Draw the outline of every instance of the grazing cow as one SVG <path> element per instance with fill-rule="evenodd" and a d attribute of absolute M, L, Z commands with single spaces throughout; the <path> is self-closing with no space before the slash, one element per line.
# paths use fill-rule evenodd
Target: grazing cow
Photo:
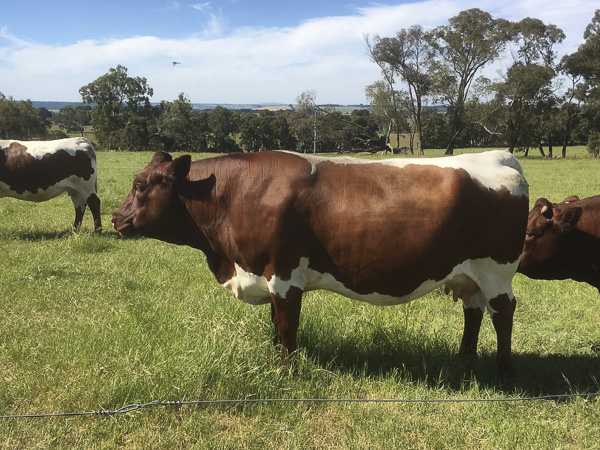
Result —
<path fill-rule="evenodd" d="M 135 178 L 132 189 L 111 219 L 116 230 L 126 237 L 139 234 L 172 243 L 188 245 L 205 252 L 209 266 L 219 282 L 238 298 L 252 304 L 269 303 L 283 354 L 296 350 L 302 292 L 323 288 L 357 300 L 385 306 L 411 301 L 444 284 L 464 303 L 465 326 L 460 351 L 475 354 L 484 308 L 490 312 L 498 336 L 497 364 L 502 372 L 511 372 L 511 335 L 515 301 L 511 285 L 523 248 L 528 207 L 528 188 L 518 161 L 507 152 L 495 151 L 486 153 L 435 159 L 399 159 L 368 161 L 350 158 L 326 158 L 281 152 L 229 155 L 192 162 L 189 154 L 173 159 L 165 152 L 156 152 L 151 162 Z"/>
<path fill-rule="evenodd" d="M 538 279 L 570 279 L 588 283 L 600 290 L 600 195 L 582 199 L 575 196 L 569 197 L 559 203 L 551 203 L 545 198 L 538 199 L 528 216 L 527 235 L 522 259 L 519 268 L 520 272 L 531 278 Z"/>
<path fill-rule="evenodd" d="M 97 169 L 95 152 L 91 143 L 85 138 L 68 138 L 51 141 L 32 141 L 0 140 L 0 197 L 11 197 L 23 200 L 38 202 L 46 201 L 65 192 L 69 194 L 75 207 L 75 215 L 74 228 L 80 227 L 86 206 L 89 205 L 94 221 L 96 231 L 101 230 L 100 200 L 97 195 Z"/>

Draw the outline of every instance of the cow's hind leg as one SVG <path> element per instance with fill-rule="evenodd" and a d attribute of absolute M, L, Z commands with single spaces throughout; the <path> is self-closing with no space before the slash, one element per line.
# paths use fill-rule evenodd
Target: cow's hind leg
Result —
<path fill-rule="evenodd" d="M 283 298 L 277 293 L 271 293 L 272 305 L 272 315 L 276 324 L 277 334 L 282 346 L 282 357 L 292 353 L 297 349 L 297 332 L 299 325 L 299 320 L 301 308 L 301 302 L 303 293 L 301 289 L 291 286 Z"/>
<path fill-rule="evenodd" d="M 500 374 L 505 375 L 510 375 L 513 369 L 511 351 L 511 340 L 513 324 L 513 318 L 516 305 L 516 300 L 510 291 L 508 294 L 501 294 L 490 300 L 489 304 L 493 311 L 491 314 L 492 320 L 497 336 L 497 348 L 496 363 Z"/>
<path fill-rule="evenodd" d="M 85 210 L 87 205 L 85 200 L 79 192 L 68 192 L 75 208 L 75 219 L 73 227 L 77 230 L 79 229 L 82 223 L 83 218 Z"/>
<path fill-rule="evenodd" d="M 100 231 L 102 228 L 100 208 L 100 199 L 95 193 L 91 193 L 87 199 L 87 203 L 92 214 L 94 222 L 94 227 L 95 231 Z"/>
<path fill-rule="evenodd" d="M 475 357 L 477 353 L 478 340 L 485 306 L 483 299 L 483 294 L 480 292 L 471 297 L 468 305 L 463 302 L 464 324 L 464 329 L 459 354 L 469 357 Z"/>

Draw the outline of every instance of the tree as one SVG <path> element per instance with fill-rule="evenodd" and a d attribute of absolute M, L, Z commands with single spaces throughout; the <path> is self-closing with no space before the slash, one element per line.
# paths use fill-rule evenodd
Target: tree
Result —
<path fill-rule="evenodd" d="M 184 93 L 180 93 L 177 99 L 172 102 L 162 102 L 159 108 L 160 112 L 156 124 L 156 132 L 149 139 L 153 141 L 157 141 L 162 148 L 166 151 L 203 152 L 208 149 L 207 138 L 209 134 L 208 119 L 208 113 L 194 109 L 189 99 Z"/>
<path fill-rule="evenodd" d="M 407 104 L 412 121 L 413 133 L 417 143 L 418 155 L 424 154 L 421 140 L 422 132 L 422 111 L 424 100 L 431 92 L 432 84 L 432 79 L 429 73 L 433 59 L 432 35 L 416 24 L 408 29 L 401 29 L 394 38 L 380 38 L 376 36 L 373 46 L 366 40 L 371 57 L 380 67 L 390 90 L 391 98 L 396 98 L 393 89 L 393 77 L 396 73 L 404 80 L 407 86 L 408 100 Z M 396 104 L 392 99 L 392 104 Z"/>
<path fill-rule="evenodd" d="M 577 51 L 563 59 L 562 64 L 564 68 L 573 79 L 584 80 L 574 87 L 573 96 L 584 103 L 581 113 L 590 127 L 588 142 L 588 150 L 594 154 L 598 146 L 598 131 L 600 131 L 600 9 L 598 9 L 584 33 L 584 42 L 579 46 Z"/>
<path fill-rule="evenodd" d="M 91 116 L 90 117 L 91 106 L 78 106 L 74 109 L 72 105 L 67 105 L 60 109 L 58 113 L 54 115 L 53 122 L 63 128 L 69 133 L 79 132 L 83 138 L 84 132 L 84 127 L 90 124 Z"/>
<path fill-rule="evenodd" d="M 11 97 L 6 97 L 0 92 L 0 138 L 7 139 L 29 140 L 35 138 L 43 138 L 47 135 L 50 125 L 50 121 L 46 118 L 42 117 L 39 110 L 33 107 L 30 100 L 17 102 Z"/>
<path fill-rule="evenodd" d="M 143 149 L 147 148 L 149 134 L 147 130 L 147 124 L 142 123 L 152 118 L 153 110 L 150 101 L 154 91 L 147 84 L 146 78 L 127 76 L 127 68 L 119 64 L 116 68 L 111 68 L 107 74 L 103 75 L 88 85 L 81 87 L 79 91 L 85 104 L 94 104 L 91 114 L 96 136 L 100 144 L 109 148 L 120 148 L 128 150 Z"/>
<path fill-rule="evenodd" d="M 566 76 L 570 83 L 570 86 L 567 90 L 562 99 L 562 120 L 564 124 L 563 143 L 561 153 L 562 158 L 566 158 L 566 152 L 567 146 L 571 140 L 573 126 L 581 112 L 581 104 L 583 96 L 580 92 L 582 76 L 573 71 L 570 65 L 569 56 L 565 55 L 561 61 L 558 68 L 559 72 Z"/>
<path fill-rule="evenodd" d="M 313 90 L 309 90 L 302 93 L 297 97 L 296 102 L 299 107 L 302 116 L 307 116 L 304 119 L 312 117 L 312 135 L 313 153 L 316 153 L 317 149 L 317 115 L 319 112 L 316 102 L 317 93 Z M 307 119 L 297 123 L 303 127 L 297 131 L 302 135 L 301 141 L 307 142 L 306 136 L 307 134 L 308 123 Z M 306 147 L 304 147 L 302 151 L 306 152 Z"/>
<path fill-rule="evenodd" d="M 534 127 L 541 125 L 541 115 L 548 113 L 543 106 L 552 104 L 552 94 L 551 83 L 556 73 L 551 67 L 533 63 L 527 64 L 515 63 L 508 71 L 504 81 L 496 85 L 497 96 L 505 103 L 504 114 L 504 136 L 511 153 L 520 141 L 526 145 L 540 144 L 530 140 L 536 133 L 532 133 Z M 541 137 L 544 133 L 537 133 L 537 136 Z"/>
<path fill-rule="evenodd" d="M 232 137 L 232 135 L 238 132 L 239 126 L 239 114 L 229 110 L 218 105 L 208 116 L 208 124 L 210 128 L 212 141 L 214 150 L 222 152 L 239 151 L 241 150 Z"/>
<path fill-rule="evenodd" d="M 446 149 L 447 156 L 453 154 L 454 148 L 459 135 L 465 127 L 465 107 L 468 97 L 470 88 L 477 74 L 487 65 L 500 56 L 509 41 L 513 39 L 514 33 L 511 23 L 503 19 L 493 19 L 489 13 L 474 8 L 462 12 L 449 20 L 449 25 L 439 27 L 434 30 L 432 44 L 439 57 L 434 65 L 436 89 L 444 101 L 448 103 L 448 109 L 450 133 Z"/>
<path fill-rule="evenodd" d="M 256 151 L 280 149 L 294 150 L 296 144 L 287 120 L 288 115 L 285 115 L 266 110 L 263 110 L 257 113 L 253 112 L 243 114 L 241 118 L 240 133 L 240 138 L 241 144 L 245 151 L 252 152 Z"/>

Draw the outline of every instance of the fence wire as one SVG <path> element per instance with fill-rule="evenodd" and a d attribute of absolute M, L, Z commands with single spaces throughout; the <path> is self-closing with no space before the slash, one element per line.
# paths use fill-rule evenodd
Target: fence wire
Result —
<path fill-rule="evenodd" d="M 114 410 L 104 410 L 79 412 L 9 415 L 1 415 L 0 419 L 15 419 L 61 417 L 84 416 L 115 416 L 151 407 L 166 406 L 179 407 L 189 405 L 210 405 L 223 404 L 240 405 L 245 404 L 292 403 L 411 403 L 489 403 L 543 401 L 582 398 L 590 399 L 599 397 L 600 393 L 574 393 L 572 394 L 553 394 L 528 397 L 467 399 L 448 398 L 420 399 L 369 399 L 347 398 L 342 399 L 330 398 L 285 398 L 243 399 L 203 400 L 186 401 L 185 397 L 180 401 L 153 401 L 146 403 L 133 403 Z"/>

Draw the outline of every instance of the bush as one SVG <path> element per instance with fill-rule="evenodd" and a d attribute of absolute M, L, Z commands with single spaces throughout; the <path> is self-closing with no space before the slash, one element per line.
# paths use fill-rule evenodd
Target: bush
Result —
<path fill-rule="evenodd" d="M 599 157 L 600 151 L 600 133 L 599 133 L 595 131 L 591 131 L 588 139 L 587 148 L 588 152 L 596 157 Z"/>

